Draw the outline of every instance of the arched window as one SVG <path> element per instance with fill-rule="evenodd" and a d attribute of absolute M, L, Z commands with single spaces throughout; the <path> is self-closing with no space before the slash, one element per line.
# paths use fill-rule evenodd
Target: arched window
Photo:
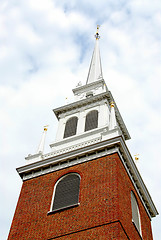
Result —
<path fill-rule="evenodd" d="M 136 198 L 133 192 L 131 190 L 131 198 L 132 214 L 132 220 L 135 225 L 135 226 L 141 235 L 141 230 L 140 219 L 140 215 L 138 206 Z"/>
<path fill-rule="evenodd" d="M 90 130 L 98 127 L 98 112 L 97 110 L 93 110 L 89 112 L 86 116 L 85 127 L 85 131 L 89 131 Z"/>
<path fill-rule="evenodd" d="M 77 117 L 73 117 L 71 118 L 68 120 L 67 120 L 64 133 L 64 138 L 66 138 L 72 136 L 76 134 L 77 126 L 78 118 Z"/>
<path fill-rule="evenodd" d="M 54 198 L 53 202 L 52 211 L 56 211 L 62 209 L 78 205 L 79 201 L 79 195 L 80 179 L 80 175 L 76 173 L 71 173 L 64 176 L 60 179 L 58 181 L 55 186 L 54 193 Z"/>

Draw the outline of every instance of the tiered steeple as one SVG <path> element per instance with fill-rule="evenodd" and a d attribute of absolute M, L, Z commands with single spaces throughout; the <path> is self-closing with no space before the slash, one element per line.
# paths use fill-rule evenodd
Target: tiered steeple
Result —
<path fill-rule="evenodd" d="M 21 239 L 102 239 L 130 239 L 134 240 L 143 239 L 153 240 L 152 235 L 150 219 L 158 214 L 157 210 L 139 173 L 132 157 L 125 142 L 130 138 L 128 131 L 123 121 L 116 104 L 102 77 L 101 63 L 98 45 L 99 35 L 97 26 L 96 43 L 92 59 L 86 85 L 78 86 L 73 90 L 75 97 L 75 102 L 60 107 L 53 110 L 58 120 L 58 129 L 56 139 L 50 146 L 52 151 L 44 155 L 43 151 L 45 136 L 47 128 L 45 127 L 37 154 L 29 155 L 26 159 L 27 164 L 16 169 L 24 182 L 22 188 L 9 235 L 8 240 Z"/>
<path fill-rule="evenodd" d="M 39 153 L 33 155 L 29 155 L 26 159 L 27 165 L 17 169 L 23 180 L 26 180 L 49 173 L 90 161 L 109 154 L 117 153 L 124 166 L 127 173 L 135 187 L 142 202 L 149 216 L 152 217 L 156 215 L 157 211 L 145 186 L 132 158 L 124 141 L 130 139 L 130 136 L 112 95 L 110 91 L 109 91 L 103 78 L 100 54 L 99 49 L 99 39 L 100 37 L 98 32 L 99 26 L 97 26 L 96 41 L 87 79 L 86 85 L 78 85 L 73 91 L 75 98 L 74 102 L 60 107 L 53 110 L 58 120 L 58 128 L 56 138 L 54 142 L 50 144 L 51 152 L 44 154 L 42 153 L 43 148 L 44 136 L 42 139 L 42 143 L 39 149 Z"/>
<path fill-rule="evenodd" d="M 72 149 L 76 149 L 81 148 L 84 144 L 89 145 L 94 142 L 98 142 L 106 140 L 118 136 L 122 136 L 126 140 L 130 138 L 129 134 L 121 116 L 112 96 L 105 83 L 102 72 L 101 60 L 99 48 L 99 42 L 100 36 L 98 32 L 99 28 L 99 25 L 97 25 L 97 31 L 95 35 L 96 40 L 92 58 L 90 66 L 86 84 L 84 85 L 78 85 L 73 91 L 75 98 L 75 102 L 72 103 L 53 110 L 59 122 L 55 143 L 54 141 L 50 146 L 52 151 L 52 154 L 57 155 L 63 152 L 68 152 Z M 91 116 L 92 121 L 96 121 L 94 127 L 88 126 L 88 131 L 86 130 L 87 120 L 89 118 L 88 114 L 96 114 L 98 118 L 94 120 L 92 115 Z M 42 157 L 42 150 L 34 155 L 30 155 L 25 159 L 29 160 L 35 157 L 35 161 L 40 159 Z M 92 122 L 88 124 L 92 124 L 94 126 Z M 43 135 L 45 137 L 45 131 Z M 44 138 L 42 138 L 42 143 Z M 75 129 L 72 127 L 75 126 Z"/>

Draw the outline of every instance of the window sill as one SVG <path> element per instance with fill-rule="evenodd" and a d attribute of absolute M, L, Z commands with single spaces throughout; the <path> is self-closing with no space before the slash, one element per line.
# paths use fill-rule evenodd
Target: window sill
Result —
<path fill-rule="evenodd" d="M 76 204 L 71 205 L 58 209 L 53 210 L 48 212 L 47 215 L 49 215 L 62 211 L 72 208 L 76 207 L 80 205 L 80 203 L 76 203 Z"/>

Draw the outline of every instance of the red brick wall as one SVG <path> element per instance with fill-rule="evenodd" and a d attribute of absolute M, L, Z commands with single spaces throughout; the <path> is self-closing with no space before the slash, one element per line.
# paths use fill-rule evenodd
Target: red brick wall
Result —
<path fill-rule="evenodd" d="M 81 231 L 74 233 L 69 234 L 61 237 L 58 239 L 63 240 L 67 239 L 70 240 L 91 240 L 97 239 L 102 240 L 108 240 L 115 239 L 124 240 L 129 239 L 123 229 L 119 221 L 117 222 L 113 222 L 109 224 L 104 224 L 106 225 L 99 226 Z"/>
<path fill-rule="evenodd" d="M 8 240 L 15 239 L 19 239 L 24 240 L 33 239 L 37 240 L 42 239 L 53 239 L 58 236 L 62 236 L 60 239 L 112 239 L 129 239 L 136 240 L 140 239 L 138 234 L 132 222 L 131 203 L 131 189 L 136 194 L 135 190 L 117 154 L 114 154 L 65 169 L 64 169 L 29 180 L 24 182 L 22 188 L 9 235 Z M 63 175 L 70 172 L 75 172 L 79 173 L 81 177 L 80 188 L 79 206 L 62 211 L 49 215 L 46 214 L 50 209 L 54 186 L 57 180 Z M 136 195 L 141 215 L 142 229 L 143 239 L 148 240 L 152 239 L 150 220 L 145 211 L 138 197 Z"/>
<path fill-rule="evenodd" d="M 127 233 L 130 237 L 130 239 L 138 239 L 138 235 L 137 231 L 134 227 L 132 220 L 131 200 L 131 190 L 134 193 L 137 200 L 138 205 L 140 214 L 141 226 L 142 238 L 145 240 L 149 240 L 153 239 L 152 236 L 151 224 L 149 216 L 148 216 L 144 207 L 139 197 L 138 196 L 136 191 L 125 169 L 122 164 L 117 164 L 118 170 L 118 180 L 119 178 L 118 185 L 119 199 L 120 219 Z M 131 230 L 134 229 L 133 231 Z"/>

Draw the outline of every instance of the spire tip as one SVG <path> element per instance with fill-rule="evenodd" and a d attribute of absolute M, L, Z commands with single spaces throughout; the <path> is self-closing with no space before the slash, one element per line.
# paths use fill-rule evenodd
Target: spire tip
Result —
<path fill-rule="evenodd" d="M 97 25 L 97 31 L 95 35 L 96 40 L 97 40 L 101 37 L 100 36 L 98 32 L 100 27 L 100 25 Z"/>

